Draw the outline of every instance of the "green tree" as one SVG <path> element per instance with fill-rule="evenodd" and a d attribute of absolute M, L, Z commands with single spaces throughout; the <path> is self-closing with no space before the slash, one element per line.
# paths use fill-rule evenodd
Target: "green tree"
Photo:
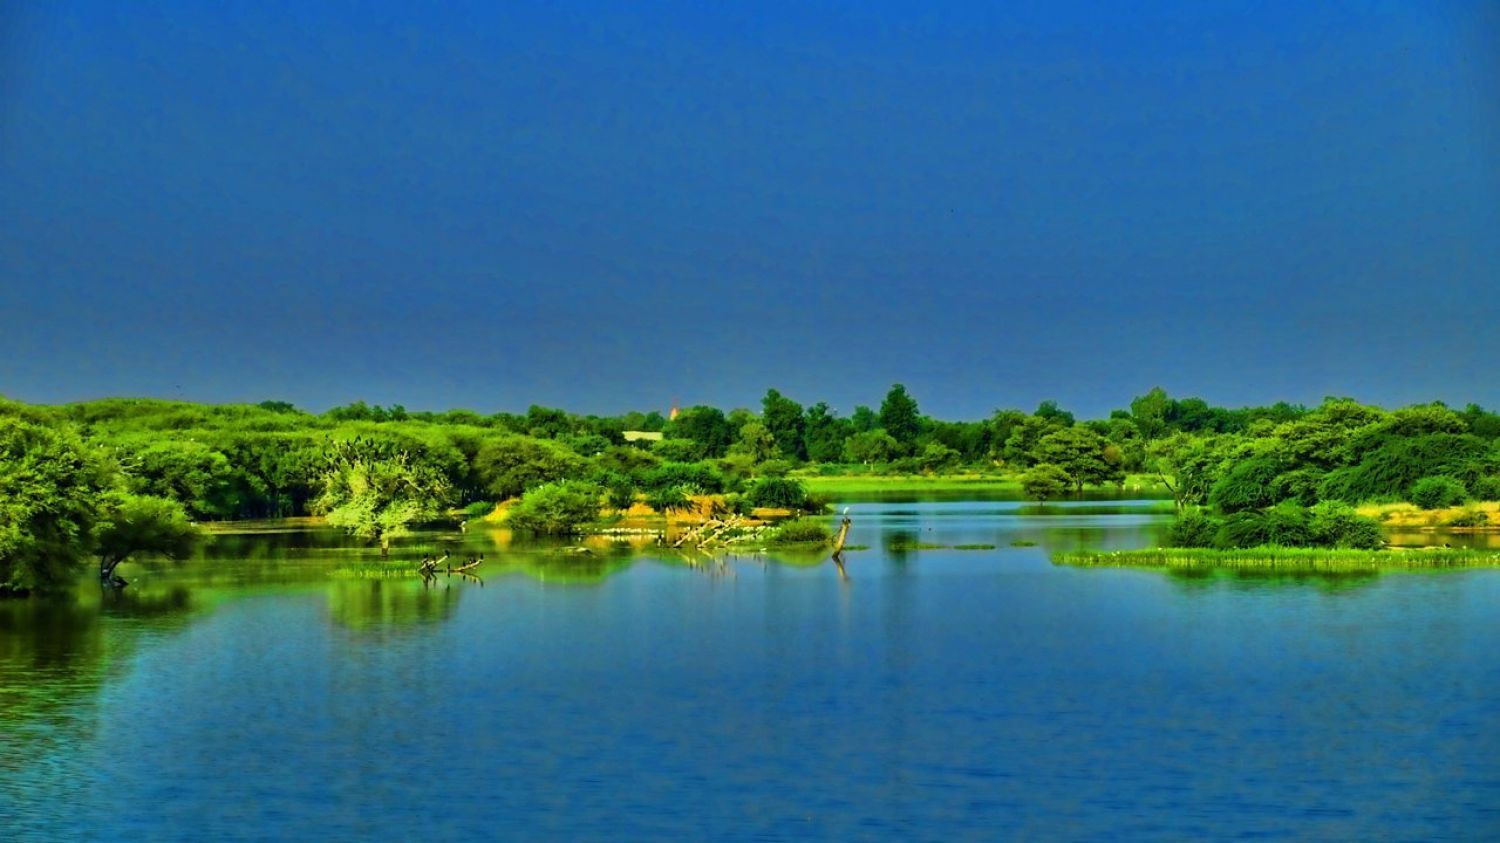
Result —
<path fill-rule="evenodd" d="M 699 449 L 694 459 L 717 458 L 725 455 L 732 442 L 737 431 L 730 423 L 722 411 L 709 406 L 693 406 L 680 411 L 679 416 L 665 427 L 664 434 L 667 439 L 685 439 L 696 443 Z"/>
<path fill-rule="evenodd" d="M 1155 474 L 1172 495 L 1177 509 L 1180 514 L 1188 505 L 1206 505 L 1212 485 L 1217 479 L 1221 460 L 1211 439 L 1178 433 L 1153 441 L 1146 451 L 1145 468 Z"/>
<path fill-rule="evenodd" d="M 762 421 L 773 438 L 776 446 L 784 457 L 795 460 L 807 460 L 807 450 L 804 436 L 805 424 L 802 405 L 784 396 L 774 389 L 768 389 L 762 403 Z"/>
<path fill-rule="evenodd" d="M 314 504 L 314 511 L 326 515 L 328 523 L 364 540 L 379 542 L 383 556 L 388 554 L 391 540 L 408 532 L 410 525 L 438 518 L 450 501 L 451 487 L 446 477 L 434 467 L 418 460 L 405 450 L 395 451 L 382 443 L 356 440 L 335 442 L 330 447 L 321 483 L 321 492 Z"/>
<path fill-rule="evenodd" d="M 1088 427 L 1067 427 L 1051 433 L 1041 439 L 1035 452 L 1040 462 L 1054 465 L 1066 473 L 1077 491 L 1081 492 L 1085 484 L 1120 483 L 1124 478 L 1118 450 L 1110 451 L 1110 443 Z"/>
<path fill-rule="evenodd" d="M 1282 474 L 1283 466 L 1277 461 L 1268 457 L 1257 457 L 1235 463 L 1232 468 L 1214 483 L 1209 494 L 1209 502 L 1225 513 L 1230 513 L 1271 506 L 1280 500 L 1277 478 Z"/>
<path fill-rule="evenodd" d="M 1071 427 L 1075 422 L 1075 417 L 1073 413 L 1061 409 L 1055 400 L 1047 400 L 1040 403 L 1037 410 L 1032 414 L 1036 417 L 1055 424 L 1060 427 Z"/>
<path fill-rule="evenodd" d="M 1463 503 L 1467 499 L 1468 493 L 1463 483 L 1453 477 L 1441 476 L 1424 477 L 1412 484 L 1408 495 L 1411 501 L 1423 509 L 1435 509 L 1456 506 Z"/>
<path fill-rule="evenodd" d="M 1023 467 L 1045 461 L 1037 451 L 1039 444 L 1047 435 L 1064 428 L 1059 421 L 1039 416 L 1026 416 L 1010 426 L 1010 433 L 1004 443 L 1002 452 L 1007 463 Z"/>
<path fill-rule="evenodd" d="M 550 535 L 563 535 L 577 532 L 580 526 L 599 519 L 601 490 L 597 485 L 575 480 L 546 484 L 529 490 L 518 503 L 511 507 L 507 516 L 507 523 L 511 528 L 522 532 Z"/>
<path fill-rule="evenodd" d="M 808 502 L 806 489 L 800 482 L 785 478 L 764 478 L 751 484 L 746 493 L 746 497 L 753 506 L 795 509 L 804 509 Z"/>
<path fill-rule="evenodd" d="M 730 454 L 742 454 L 748 456 L 755 462 L 762 462 L 772 458 L 777 452 L 777 442 L 766 425 L 758 421 L 750 421 L 741 428 L 739 441 L 730 450 Z"/>
<path fill-rule="evenodd" d="M 926 472 L 939 472 L 957 465 L 960 459 L 960 453 L 956 450 L 934 441 L 926 444 L 920 451 L 917 458 L 922 470 Z"/>
<path fill-rule="evenodd" d="M 845 442 L 844 457 L 847 462 L 867 464 L 888 462 L 899 452 L 899 443 L 882 429 L 877 429 L 853 435 Z"/>
<path fill-rule="evenodd" d="M 6 406 L 0 403 L 0 595 L 54 592 L 72 585 L 92 549 L 101 498 L 118 482 L 114 468 L 68 428 L 49 426 L 8 413 Z"/>
<path fill-rule="evenodd" d="M 1060 467 L 1049 464 L 1038 464 L 1023 474 L 1020 481 L 1023 493 L 1028 499 L 1044 502 L 1060 497 L 1065 494 L 1072 480 L 1069 474 Z"/>
<path fill-rule="evenodd" d="M 893 385 L 882 402 L 878 416 L 880 426 L 905 450 L 909 450 L 914 443 L 920 430 L 920 418 L 917 402 L 909 396 L 904 385 L 898 383 Z"/>
<path fill-rule="evenodd" d="M 236 493 L 235 468 L 224 454 L 200 442 L 189 440 L 163 439 L 152 436 L 149 440 L 133 442 L 122 458 L 131 489 L 141 494 L 170 498 L 179 502 L 196 518 L 228 518 L 236 516 L 240 501 Z"/>
<path fill-rule="evenodd" d="M 1171 407 L 1172 403 L 1165 390 L 1158 386 L 1153 388 L 1147 393 L 1132 400 L 1130 404 L 1130 417 L 1140 432 L 1141 436 L 1148 442 L 1163 436 L 1167 431 L 1167 415 Z"/>
<path fill-rule="evenodd" d="M 698 491 L 687 486 L 675 485 L 653 489 L 647 492 L 645 500 L 646 504 L 658 513 L 665 515 L 674 511 L 681 511 L 691 508 L 693 504 L 688 493 Z"/>
<path fill-rule="evenodd" d="M 820 402 L 808 408 L 804 423 L 804 440 L 807 458 L 815 462 L 828 463 L 836 463 L 842 459 L 845 440 L 853 433 L 851 422 L 833 415 L 826 403 Z"/>
<path fill-rule="evenodd" d="M 95 551 L 99 559 L 99 574 L 102 583 L 121 586 L 125 582 L 115 575 L 116 568 L 130 557 L 142 554 L 155 554 L 178 560 L 191 553 L 199 537 L 199 530 L 189 521 L 182 504 L 172 499 L 123 493 L 111 494 L 103 507 L 96 534 Z"/>
<path fill-rule="evenodd" d="M 491 494 L 499 499 L 516 497 L 533 487 L 579 476 L 584 472 L 587 464 L 583 458 L 561 444 L 527 436 L 511 435 L 487 441 L 479 450 L 474 460 L 474 469 L 479 481 Z"/>

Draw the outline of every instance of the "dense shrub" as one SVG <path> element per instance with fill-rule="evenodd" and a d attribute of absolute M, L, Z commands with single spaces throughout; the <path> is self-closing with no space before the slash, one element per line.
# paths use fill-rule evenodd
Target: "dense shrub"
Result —
<path fill-rule="evenodd" d="M 1309 510 L 1309 524 L 1314 545 L 1319 547 L 1373 549 L 1383 546 L 1385 542 L 1379 523 L 1374 519 L 1358 515 L 1349 505 L 1336 501 L 1321 502 Z"/>
<path fill-rule="evenodd" d="M 1164 540 L 1166 546 L 1185 548 L 1208 548 L 1213 546 L 1215 535 L 1221 525 L 1219 520 L 1200 512 L 1188 512 L 1179 517 L 1169 528 Z"/>
<path fill-rule="evenodd" d="M 607 499 L 609 506 L 617 510 L 624 510 L 633 505 L 636 493 L 635 483 L 630 477 L 622 474 L 611 473 L 604 476 L 600 482 L 606 491 Z"/>
<path fill-rule="evenodd" d="M 725 496 L 724 501 L 724 507 L 727 512 L 743 516 L 749 516 L 752 512 L 753 506 L 747 498 L 742 494 L 735 493 Z"/>
<path fill-rule="evenodd" d="M 1468 484 L 1471 492 L 1476 499 L 1487 501 L 1500 501 L 1500 476 L 1494 475 L 1485 475 L 1476 478 Z"/>
<path fill-rule="evenodd" d="M 1320 486 L 1319 498 L 1354 502 L 1396 499 L 1406 495 L 1419 480 L 1435 476 L 1449 476 L 1465 484 L 1496 473 L 1496 458 L 1485 441 L 1468 434 L 1437 433 L 1409 438 L 1392 439 L 1361 455 L 1358 464 L 1330 472 Z"/>
<path fill-rule="evenodd" d="M 654 442 L 650 450 L 652 454 L 662 460 L 673 462 L 687 463 L 703 458 L 705 451 L 703 446 L 691 439 L 665 439 Z"/>
<path fill-rule="evenodd" d="M 817 544 L 826 545 L 832 541 L 831 532 L 827 524 L 818 519 L 796 519 L 785 523 L 769 533 L 767 543 L 773 545 L 806 544 Z"/>
<path fill-rule="evenodd" d="M 712 465 L 705 463 L 668 462 L 642 472 L 638 478 L 640 488 L 649 493 L 675 487 L 679 487 L 695 493 L 716 493 L 724 491 L 726 485 L 724 476 Z"/>
<path fill-rule="evenodd" d="M 1266 507 L 1278 502 L 1276 482 L 1281 472 L 1281 465 L 1275 460 L 1264 457 L 1256 457 L 1241 462 L 1235 465 L 1211 487 L 1208 501 L 1223 512 L 1230 513 Z"/>
<path fill-rule="evenodd" d="M 758 473 L 765 477 L 770 477 L 774 478 L 785 477 L 794 467 L 793 463 L 784 459 L 769 459 L 760 463 L 757 468 Z"/>
<path fill-rule="evenodd" d="M 939 442 L 928 442 L 919 452 L 916 457 L 921 469 L 928 472 L 938 472 L 951 468 L 960 462 L 962 455 L 955 449 L 946 446 Z"/>
<path fill-rule="evenodd" d="M 1341 502 L 1323 502 L 1309 509 L 1288 502 L 1265 510 L 1238 512 L 1226 518 L 1213 530 L 1211 546 L 1220 549 L 1244 549 L 1263 546 L 1348 548 L 1373 549 L 1383 546 L 1384 540 L 1378 521 L 1357 515 L 1351 507 Z M 1197 516 L 1201 521 L 1181 526 L 1181 519 L 1170 534 L 1174 547 L 1202 547 L 1202 537 L 1213 525 L 1213 519 Z"/>
<path fill-rule="evenodd" d="M 1445 526 L 1452 527 L 1476 527 L 1487 526 L 1490 522 L 1488 513 L 1470 508 L 1445 521 Z"/>
<path fill-rule="evenodd" d="M 1306 510 L 1293 505 L 1275 507 L 1264 511 L 1248 511 L 1236 513 L 1225 519 L 1215 534 L 1214 547 L 1222 549 L 1239 549 L 1263 546 L 1304 547 L 1313 545 L 1312 535 Z"/>
<path fill-rule="evenodd" d="M 1434 509 L 1459 505 L 1467 499 L 1467 491 L 1463 484 L 1455 478 L 1444 476 L 1433 476 L 1423 478 L 1413 483 L 1408 493 L 1410 500 L 1422 509 Z"/>
<path fill-rule="evenodd" d="M 689 509 L 692 504 L 688 496 L 688 490 L 681 486 L 670 486 L 670 487 L 654 489 L 647 492 L 645 498 L 646 504 L 659 513 Z"/>
<path fill-rule="evenodd" d="M 516 435 L 487 441 L 479 450 L 474 460 L 474 470 L 486 491 L 501 499 L 515 497 L 534 487 L 580 476 L 584 473 L 587 463 L 578 454 L 555 442 Z"/>
<path fill-rule="evenodd" d="M 601 489 L 596 485 L 580 481 L 565 481 L 539 486 L 530 490 L 509 511 L 507 522 L 513 529 L 528 533 L 559 535 L 577 532 L 580 526 L 599 519 Z"/>
<path fill-rule="evenodd" d="M 1291 501 L 1303 506 L 1311 506 L 1319 502 L 1319 490 L 1326 475 L 1322 470 L 1312 467 L 1305 467 L 1280 474 L 1273 480 L 1271 488 L 1272 496 L 1277 502 Z"/>
<path fill-rule="evenodd" d="M 489 515 L 495 510 L 495 503 L 488 501 L 476 501 L 466 505 L 463 509 L 464 515 L 466 519 L 478 519 Z"/>
<path fill-rule="evenodd" d="M 764 478 L 751 483 L 746 492 L 746 496 L 753 506 L 792 509 L 801 509 L 807 506 L 807 490 L 799 481 L 786 478 Z"/>

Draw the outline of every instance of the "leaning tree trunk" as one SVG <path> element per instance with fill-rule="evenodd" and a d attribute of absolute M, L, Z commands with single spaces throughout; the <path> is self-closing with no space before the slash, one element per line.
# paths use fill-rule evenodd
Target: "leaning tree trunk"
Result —
<path fill-rule="evenodd" d="M 122 588 L 128 585 L 127 581 L 115 574 L 116 567 L 124 561 L 124 558 L 101 557 L 99 570 L 100 580 L 102 585 L 113 588 Z"/>

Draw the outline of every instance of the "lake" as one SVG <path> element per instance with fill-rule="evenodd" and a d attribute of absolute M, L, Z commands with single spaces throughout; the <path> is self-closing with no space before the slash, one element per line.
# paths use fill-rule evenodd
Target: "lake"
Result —
<path fill-rule="evenodd" d="M 816 555 L 698 557 L 647 548 L 571 556 L 486 533 L 417 536 L 396 552 L 415 556 L 446 541 L 487 556 L 483 581 L 328 578 L 328 568 L 373 555 L 324 530 L 265 531 L 218 538 L 189 564 L 124 567 L 134 584 L 118 597 L 85 586 L 71 603 L 0 602 L 0 836 L 14 840 L 388 839 L 1069 840 L 1259 838 L 1479 840 L 1500 834 L 1500 570 L 1326 577 L 1176 576 L 1155 571 L 1064 568 L 1048 561 L 1053 550 L 1150 546 L 1166 523 L 1158 501 L 1094 501 L 1048 505 L 936 498 L 855 502 L 846 577 Z"/>

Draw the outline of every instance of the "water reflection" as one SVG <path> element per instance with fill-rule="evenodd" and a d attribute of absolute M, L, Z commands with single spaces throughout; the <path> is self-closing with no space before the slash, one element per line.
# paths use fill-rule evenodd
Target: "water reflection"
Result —
<path fill-rule="evenodd" d="M 357 631 L 381 630 L 438 624 L 451 619 L 464 589 L 447 582 L 429 586 L 419 580 L 391 580 L 370 579 L 337 581 L 326 590 L 328 617 L 340 626 Z"/>
<path fill-rule="evenodd" d="M 1344 594 L 1371 586 L 1379 580 L 1381 573 L 1373 571 L 1326 572 L 1282 572 L 1239 570 L 1220 571 L 1210 570 L 1185 570 L 1174 569 L 1164 572 L 1169 581 L 1183 594 L 1200 594 L 1223 590 L 1240 591 L 1257 591 L 1279 588 L 1309 588 L 1329 594 Z"/>

